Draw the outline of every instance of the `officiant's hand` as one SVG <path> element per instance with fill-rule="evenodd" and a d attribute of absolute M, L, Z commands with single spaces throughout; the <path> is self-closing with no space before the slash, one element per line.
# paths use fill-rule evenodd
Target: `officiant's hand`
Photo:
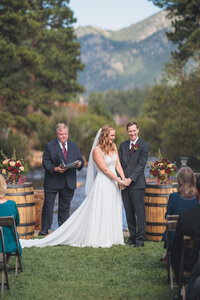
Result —
<path fill-rule="evenodd" d="M 81 166 L 81 161 L 79 161 L 75 166 L 75 168 L 80 168 Z"/>
<path fill-rule="evenodd" d="M 64 173 L 65 171 L 66 170 L 62 168 L 62 164 L 61 164 L 53 169 L 55 170 L 53 171 L 60 173 Z"/>

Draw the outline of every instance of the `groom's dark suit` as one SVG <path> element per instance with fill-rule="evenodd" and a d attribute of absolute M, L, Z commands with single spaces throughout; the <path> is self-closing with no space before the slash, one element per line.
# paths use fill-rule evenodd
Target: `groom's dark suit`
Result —
<path fill-rule="evenodd" d="M 43 166 L 45 170 L 44 185 L 45 199 L 42 212 L 42 230 L 40 231 L 47 232 L 51 228 L 53 213 L 54 203 L 57 192 L 59 193 L 58 221 L 59 226 L 69 217 L 70 203 L 73 197 L 74 193 L 74 189 L 76 189 L 76 168 L 72 168 L 67 170 L 63 173 L 57 173 L 53 169 L 61 164 L 61 160 L 60 155 L 64 161 L 65 159 L 62 150 L 57 139 L 55 139 L 47 144 L 44 151 L 43 156 Z M 78 147 L 75 143 L 70 140 L 67 140 L 67 164 L 71 163 L 77 160 L 81 161 L 81 166 L 78 170 L 83 169 L 84 163 Z"/>
<path fill-rule="evenodd" d="M 147 143 L 139 137 L 136 143 L 139 146 L 137 150 L 136 150 L 131 153 L 129 148 L 130 144 L 130 139 L 122 143 L 119 148 L 119 156 L 121 164 L 125 174 L 125 178 L 130 178 L 132 181 L 130 185 L 126 189 L 122 191 L 122 195 L 125 209 L 126 213 L 127 221 L 130 234 L 129 240 L 137 246 L 144 245 L 145 236 L 144 238 L 145 230 L 145 219 L 144 196 L 146 183 L 145 179 L 144 170 L 147 160 L 149 151 L 149 147 Z"/>

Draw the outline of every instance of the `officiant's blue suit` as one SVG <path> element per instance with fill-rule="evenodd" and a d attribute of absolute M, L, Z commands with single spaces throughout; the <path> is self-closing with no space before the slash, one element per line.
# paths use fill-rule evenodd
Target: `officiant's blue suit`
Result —
<path fill-rule="evenodd" d="M 59 226 L 66 221 L 69 216 L 70 204 L 74 194 L 74 190 L 76 189 L 76 168 L 72 168 L 67 170 L 63 173 L 54 172 L 54 168 L 61 164 L 61 156 L 63 160 L 65 160 L 64 155 L 57 139 L 47 143 L 43 155 L 43 159 L 42 163 L 45 170 L 44 183 L 44 188 L 45 198 L 42 213 L 42 227 L 41 231 L 46 232 L 51 228 L 52 221 L 53 217 L 53 211 L 56 194 L 59 193 L 58 221 Z M 78 170 L 82 169 L 84 165 L 84 161 L 79 150 L 78 145 L 70 140 L 67 140 L 67 156 L 66 163 L 68 164 L 73 162 L 77 160 L 81 161 L 81 166 Z"/>

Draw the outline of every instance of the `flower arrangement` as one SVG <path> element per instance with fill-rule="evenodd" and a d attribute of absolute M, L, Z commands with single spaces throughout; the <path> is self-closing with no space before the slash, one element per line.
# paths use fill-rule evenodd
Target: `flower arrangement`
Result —
<path fill-rule="evenodd" d="M 168 182 L 169 184 L 172 180 L 174 176 L 175 178 L 177 174 L 177 169 L 175 165 L 165 158 L 162 157 L 160 151 L 159 152 L 159 159 L 154 162 L 149 162 L 148 164 L 151 169 L 150 170 L 150 174 L 157 178 L 157 183 L 164 183 Z"/>
<path fill-rule="evenodd" d="M 16 183 L 23 184 L 26 180 L 25 174 L 28 172 L 27 166 L 26 168 L 23 159 L 20 159 L 20 160 L 16 158 L 16 152 L 14 148 L 13 153 L 13 154 L 11 158 L 8 158 L 1 149 L 0 153 L 3 159 L 0 163 L 0 169 L 1 173 L 5 178 L 7 183 L 15 184 Z"/>

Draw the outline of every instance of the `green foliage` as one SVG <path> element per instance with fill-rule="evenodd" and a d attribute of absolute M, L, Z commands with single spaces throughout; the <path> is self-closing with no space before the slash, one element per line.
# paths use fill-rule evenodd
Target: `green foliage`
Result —
<path fill-rule="evenodd" d="M 108 124 L 113 125 L 110 121 L 103 116 L 99 116 L 95 114 L 85 114 L 73 119 L 71 123 L 70 124 L 70 138 L 74 141 L 78 143 L 82 155 L 88 159 L 92 144 L 96 135 L 98 131 L 103 125 Z"/>
<path fill-rule="evenodd" d="M 92 113 L 102 116 L 103 116 L 108 119 L 108 120 L 113 121 L 113 117 L 111 112 L 107 109 L 105 102 L 104 104 L 97 96 L 97 99 L 90 102 L 90 104 L 88 108 L 89 108 L 89 112 Z"/>
<path fill-rule="evenodd" d="M 118 300 L 122 299 L 147 300 L 171 300 L 178 291 L 177 289 L 171 290 L 170 286 L 167 282 L 167 274 L 165 265 L 159 260 L 163 253 L 163 243 L 150 242 L 146 242 L 143 249 L 134 249 L 129 246 L 116 246 L 109 248 L 92 248 L 88 247 L 84 248 L 65 246 L 23 249 L 22 257 L 23 267 L 23 272 L 16 276 L 9 276 L 10 284 L 11 288 L 8 292 L 5 288 L 3 299 L 11 300 L 12 299 L 39 299 L 92 299 L 109 299 Z"/>
<path fill-rule="evenodd" d="M 21 158 L 25 158 L 27 154 L 27 150 L 28 138 L 23 134 L 18 134 L 16 133 L 14 134 L 10 132 L 6 136 L 2 134 L 0 136 L 0 148 L 7 157 L 12 157 L 13 153 L 13 148 L 14 150 L 15 148 L 17 157 Z"/>
<path fill-rule="evenodd" d="M 200 78 L 199 73 L 194 73 L 189 76 L 187 80 L 184 80 L 178 84 L 172 86 L 160 85 L 155 85 L 152 89 L 145 107 L 144 113 L 140 118 L 141 122 L 142 134 L 150 145 L 151 150 L 155 155 L 158 148 L 160 148 L 162 153 L 170 159 L 176 159 L 181 156 L 195 157 L 200 160 L 199 152 L 200 146 L 199 132 L 200 122 L 199 114 L 200 108 L 199 96 L 200 90 Z"/>
<path fill-rule="evenodd" d="M 125 115 L 129 117 L 134 117 L 138 116 L 142 109 L 145 102 L 150 89 L 149 87 L 145 87 L 142 89 L 136 88 L 132 90 L 128 91 L 120 91 L 110 90 L 100 93 L 102 92 L 96 92 L 90 93 L 88 98 L 89 108 L 91 107 L 92 108 L 96 106 L 94 105 L 101 107 L 101 112 L 102 111 L 104 110 L 104 114 L 107 118 L 110 117 L 107 112 L 108 111 L 112 114 L 121 116 Z M 99 113 L 97 109 L 96 111 L 98 113 Z"/>

